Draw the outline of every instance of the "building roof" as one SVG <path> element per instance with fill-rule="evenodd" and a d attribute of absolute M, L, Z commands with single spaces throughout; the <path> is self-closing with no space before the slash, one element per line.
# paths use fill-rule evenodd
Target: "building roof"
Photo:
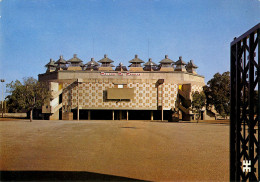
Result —
<path fill-rule="evenodd" d="M 144 61 L 138 58 L 138 55 L 135 55 L 135 58 L 129 61 L 129 63 L 144 63 Z"/>
<path fill-rule="evenodd" d="M 90 61 L 84 65 L 88 66 L 99 66 L 99 65 L 95 60 L 94 62 L 94 58 L 91 58 L 91 61 Z"/>
<path fill-rule="evenodd" d="M 144 66 L 157 66 L 157 64 L 151 61 L 153 60 L 150 58 L 149 58 L 148 62 L 145 63 Z"/>
<path fill-rule="evenodd" d="M 176 63 L 174 61 L 168 58 L 168 55 L 165 55 L 165 59 L 162 60 L 158 63 L 165 64 L 169 64 Z"/>
<path fill-rule="evenodd" d="M 62 58 L 64 57 L 61 55 L 60 56 L 59 60 L 58 60 L 54 63 L 58 65 L 61 64 L 67 64 L 66 60 Z"/>
<path fill-rule="evenodd" d="M 84 67 L 85 66 L 81 61 L 79 64 L 80 67 Z"/>
<path fill-rule="evenodd" d="M 56 67 L 58 65 L 54 63 L 56 62 L 52 59 L 51 58 L 49 63 L 44 66 L 47 67 Z"/>
<path fill-rule="evenodd" d="M 187 63 L 182 60 L 182 56 L 180 56 L 178 61 L 174 63 L 176 64 L 174 65 L 186 65 Z"/>
<path fill-rule="evenodd" d="M 114 61 L 108 58 L 106 54 L 105 54 L 103 59 L 102 59 L 97 62 L 104 63 L 110 63 L 114 62 Z"/>
<path fill-rule="evenodd" d="M 116 67 L 114 65 L 110 63 L 109 66 L 106 67 Z"/>
<path fill-rule="evenodd" d="M 73 63 L 77 63 L 84 62 L 76 56 L 78 55 L 76 53 L 75 55 L 74 53 L 73 58 L 70 59 L 66 62 Z"/>
<path fill-rule="evenodd" d="M 193 60 L 192 61 L 191 59 L 189 63 L 188 61 L 187 68 L 198 68 L 198 66 L 194 64 Z"/>

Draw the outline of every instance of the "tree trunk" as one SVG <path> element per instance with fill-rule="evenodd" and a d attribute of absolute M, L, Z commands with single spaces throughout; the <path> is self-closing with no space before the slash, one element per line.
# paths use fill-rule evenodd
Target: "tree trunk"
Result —
<path fill-rule="evenodd" d="M 197 123 L 198 123 L 201 116 L 201 111 L 199 111 L 198 114 L 197 119 Z"/>
<path fill-rule="evenodd" d="M 33 118 L 33 114 L 32 116 L 33 112 L 33 109 L 31 109 L 30 112 L 30 122 L 32 122 Z"/>

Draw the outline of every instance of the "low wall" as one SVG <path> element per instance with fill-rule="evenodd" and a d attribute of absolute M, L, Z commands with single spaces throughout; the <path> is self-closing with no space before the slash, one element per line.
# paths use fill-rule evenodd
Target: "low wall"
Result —
<path fill-rule="evenodd" d="M 19 118 L 23 118 L 27 117 L 27 113 L 4 113 L 4 117 L 8 117 Z M 3 115 L 1 114 L 0 114 L 1 117 Z"/>

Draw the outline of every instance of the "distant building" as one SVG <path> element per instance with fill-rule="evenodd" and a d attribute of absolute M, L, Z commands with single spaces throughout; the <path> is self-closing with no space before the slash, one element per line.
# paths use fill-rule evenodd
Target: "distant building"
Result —
<path fill-rule="evenodd" d="M 203 91 L 202 87 L 205 85 L 203 76 L 199 75 L 195 71 L 198 67 L 191 61 L 187 64 L 183 61 L 181 57 L 175 62 L 170 59 L 166 56 L 158 65 L 150 59 L 142 66 L 144 62 L 137 55 L 130 61 L 129 70 L 121 63 L 114 69 L 113 61 L 105 55 L 102 59 L 98 61 L 100 65 L 91 58 L 91 61 L 84 65 L 82 60 L 75 55 L 67 61 L 61 56 L 55 63 L 52 59 L 46 66 L 47 68 L 46 73 L 39 74 L 39 81 L 44 81 L 49 82 L 52 98 L 41 108 L 45 118 L 50 120 L 65 119 L 112 119 L 110 120 L 120 119 L 133 120 L 133 119 L 156 120 L 172 120 L 173 116 L 185 120 L 191 120 L 194 115 L 190 109 L 191 103 L 191 93 L 197 91 Z"/>

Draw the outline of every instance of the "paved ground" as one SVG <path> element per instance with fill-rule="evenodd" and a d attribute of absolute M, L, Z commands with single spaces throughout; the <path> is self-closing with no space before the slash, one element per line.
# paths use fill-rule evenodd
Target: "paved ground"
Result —
<path fill-rule="evenodd" d="M 19 171 L 28 170 L 53 171 L 84 171 L 154 181 L 207 181 L 229 181 L 229 125 L 225 124 L 191 123 L 166 123 L 134 121 L 34 121 L 31 123 L 27 120 L 13 121 L 0 122 L 0 170 L 15 170 Z"/>

